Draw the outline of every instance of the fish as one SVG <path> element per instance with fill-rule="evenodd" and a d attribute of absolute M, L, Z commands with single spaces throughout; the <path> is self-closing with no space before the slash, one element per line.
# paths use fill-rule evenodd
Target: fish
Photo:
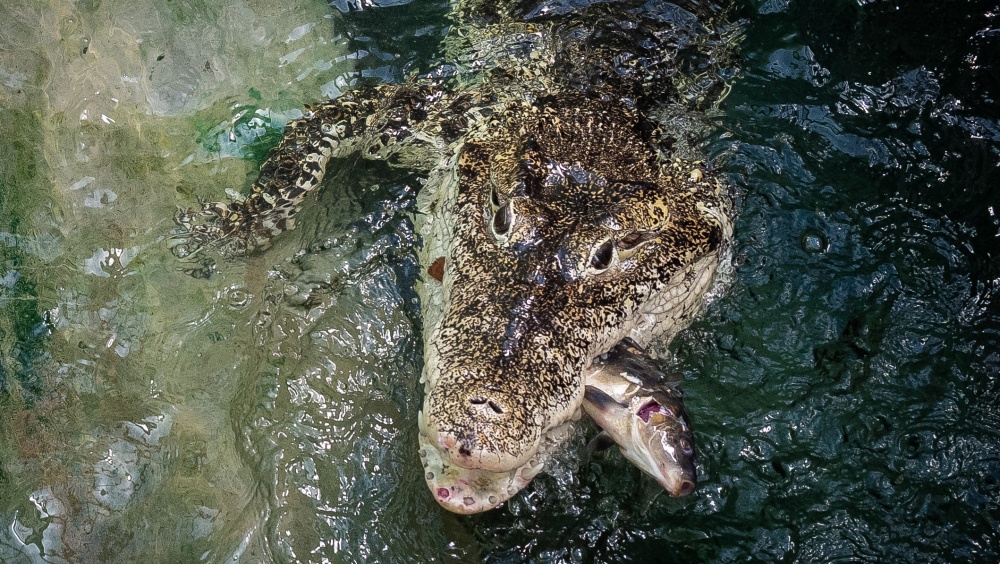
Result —
<path fill-rule="evenodd" d="M 617 444 L 623 456 L 646 474 L 652 477 L 673 497 L 682 497 L 691 494 L 697 486 L 696 456 L 694 438 L 677 376 L 669 376 L 658 368 L 651 357 L 635 342 L 627 338 L 596 359 L 586 379 L 584 410 L 603 430 L 591 443 L 590 449 Z"/>

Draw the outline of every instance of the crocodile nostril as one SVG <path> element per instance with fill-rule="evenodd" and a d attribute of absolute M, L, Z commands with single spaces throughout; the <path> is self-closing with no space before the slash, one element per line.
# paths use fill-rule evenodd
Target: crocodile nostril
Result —
<path fill-rule="evenodd" d="M 495 413 L 499 415 L 504 414 L 504 409 L 495 400 L 479 397 L 469 397 L 469 402 L 474 405 L 480 406 L 481 405 L 486 405 Z"/>

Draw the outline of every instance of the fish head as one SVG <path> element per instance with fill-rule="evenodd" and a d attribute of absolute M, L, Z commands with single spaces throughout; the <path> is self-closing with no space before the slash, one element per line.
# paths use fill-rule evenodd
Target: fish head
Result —
<path fill-rule="evenodd" d="M 647 395 L 637 395 L 631 399 L 631 440 L 620 446 L 625 456 L 646 473 L 655 478 L 672 497 L 681 497 L 690 494 L 697 485 L 696 462 L 693 434 L 682 401 L 673 393 L 658 391 Z"/>
<path fill-rule="evenodd" d="M 679 389 L 666 385 L 655 390 L 639 389 L 622 403 L 595 386 L 587 385 L 586 389 L 584 409 L 610 436 L 618 445 L 623 456 L 645 473 L 654 478 L 673 498 L 689 495 L 697 485 L 696 460 L 693 435 L 683 404 L 683 397 Z"/>

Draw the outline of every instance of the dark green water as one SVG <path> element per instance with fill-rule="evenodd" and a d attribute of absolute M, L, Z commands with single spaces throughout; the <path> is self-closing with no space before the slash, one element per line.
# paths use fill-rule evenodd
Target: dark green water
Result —
<path fill-rule="evenodd" d="M 218 199 L 224 186 L 242 189 L 285 119 L 304 103 L 347 87 L 357 74 L 392 81 L 436 65 L 435 45 L 446 29 L 446 2 L 368 4 L 307 2 L 278 11 L 256 3 L 146 2 L 140 11 L 112 2 L 6 8 L 0 56 L 0 377 L 4 390 L 0 464 L 0 560 L 12 562 L 330 561 L 334 562 L 997 561 L 1000 557 L 1000 140 L 1000 6 L 989 2 L 772 2 L 745 2 L 741 74 L 711 120 L 718 127 L 706 146 L 732 179 L 738 214 L 733 285 L 673 347 L 698 441 L 701 484 L 691 498 L 671 500 L 616 453 L 565 462 L 499 511 L 468 518 L 442 513 L 425 488 L 415 451 L 420 347 L 412 283 L 417 272 L 409 219 L 417 179 L 379 165 L 360 164 L 305 213 L 299 229 L 262 257 L 223 265 L 208 282 L 178 273 L 164 242 L 174 205 L 192 205 L 192 194 Z"/>

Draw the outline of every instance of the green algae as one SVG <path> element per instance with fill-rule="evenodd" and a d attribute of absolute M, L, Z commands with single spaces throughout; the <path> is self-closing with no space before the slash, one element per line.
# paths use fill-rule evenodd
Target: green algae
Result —
<path fill-rule="evenodd" d="M 50 329 L 43 312 L 39 307 L 30 258 L 25 252 L 20 235 L 39 193 L 39 165 L 37 149 L 40 137 L 37 117 L 33 111 L 17 108 L 0 109 L 0 121 L 8 134 L 0 145 L 0 281 L 0 383 L 8 401 L 33 403 L 40 391 L 40 383 L 34 364 L 44 352 L 45 339 Z"/>
<path fill-rule="evenodd" d="M 124 13 L 107 1 L 39 9 L 7 3 L 0 11 L 10 20 L 0 39 L 33 56 L 18 58 L 0 53 L 0 126 L 7 137 L 0 147 L 0 368 L 5 394 L 0 400 L 1 519 L 8 532 L 0 535 L 0 561 L 15 561 L 40 555 L 52 560 L 87 561 L 187 561 L 211 551 L 221 558 L 239 547 L 260 509 L 246 510 L 255 479 L 240 468 L 227 412 L 235 389 L 228 371 L 249 347 L 246 314 L 228 300 L 244 284 L 242 267 L 223 265 L 210 284 L 185 275 L 167 247 L 176 205 L 196 205 L 195 194 L 215 199 L 225 197 L 225 185 L 242 188 L 285 122 L 256 119 L 259 100 L 235 107 L 232 101 L 261 55 L 224 58 L 217 52 L 200 61 L 194 74 L 188 64 L 205 49 L 192 36 L 219 37 L 235 52 L 251 52 L 250 45 L 275 32 L 285 39 L 296 26 L 271 20 L 267 8 L 202 6 L 217 17 L 224 11 L 233 26 L 255 21 L 254 37 L 186 12 L 180 4 L 161 4 Z M 333 79 L 320 69 L 305 81 L 280 84 L 288 109 L 320 95 L 301 90 Z M 164 10 L 172 10 L 173 24 L 153 26 Z"/>

